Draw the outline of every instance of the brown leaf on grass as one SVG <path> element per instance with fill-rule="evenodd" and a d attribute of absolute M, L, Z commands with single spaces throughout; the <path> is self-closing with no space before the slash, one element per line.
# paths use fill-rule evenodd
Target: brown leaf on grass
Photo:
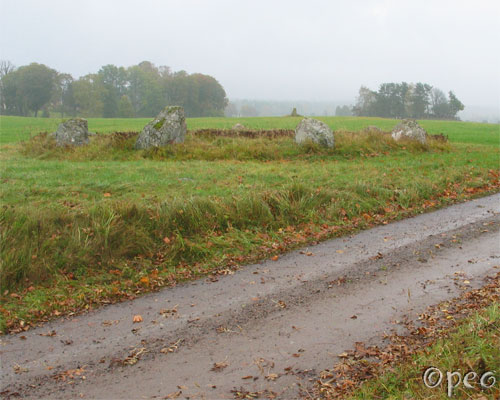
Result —
<path fill-rule="evenodd" d="M 111 193 L 107 192 L 103 194 L 103 197 L 111 197 Z"/>
<path fill-rule="evenodd" d="M 164 237 L 163 239 L 164 243 L 168 244 L 172 241 L 167 237 Z"/>
<path fill-rule="evenodd" d="M 368 221 L 372 220 L 373 218 L 372 216 L 366 213 L 363 213 L 362 215 L 365 220 Z"/>
<path fill-rule="evenodd" d="M 133 323 L 139 323 L 143 322 L 143 319 L 141 315 L 135 315 L 133 318 Z"/>

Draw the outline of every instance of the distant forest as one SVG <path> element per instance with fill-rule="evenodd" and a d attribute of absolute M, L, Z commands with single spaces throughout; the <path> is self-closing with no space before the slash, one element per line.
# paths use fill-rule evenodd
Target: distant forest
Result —
<path fill-rule="evenodd" d="M 373 91 L 363 86 L 360 88 L 358 97 L 355 105 L 352 109 L 353 114 L 357 116 L 372 116 L 388 118 L 407 118 L 430 119 L 448 119 L 453 120 L 458 119 L 457 112 L 464 110 L 464 106 L 451 90 L 447 97 L 443 91 L 428 84 L 422 83 L 410 84 L 403 82 L 401 83 L 385 83 L 381 84 L 378 91 Z"/>
<path fill-rule="evenodd" d="M 311 116 L 319 115 L 324 116 L 332 115 L 339 116 L 363 116 L 393 118 L 442 119 L 455 120 L 459 119 L 457 114 L 464 109 L 464 105 L 451 90 L 447 95 L 440 89 L 424 83 L 403 83 L 385 83 L 381 84 L 378 91 L 373 91 L 362 85 L 354 106 L 332 101 L 273 101 L 251 100 L 231 100 L 225 110 L 225 115 L 229 117 L 281 116 L 290 114 L 292 109 L 296 108 L 299 114 Z"/>
<path fill-rule="evenodd" d="M 354 107 L 334 102 L 274 101 L 234 100 L 229 103 L 224 89 L 215 78 L 199 73 L 188 74 L 184 71 L 173 72 L 169 67 L 155 65 L 147 60 L 128 68 L 111 65 L 102 66 L 98 72 L 75 79 L 69 74 L 59 72 L 45 65 L 34 63 L 17 68 L 9 61 L 0 61 L 0 115 L 40 116 L 127 117 L 153 117 L 167 105 L 182 105 L 188 117 L 202 117 L 219 116 L 240 117 L 288 115 L 295 106 L 301 115 L 372 116 L 390 118 L 447 119 L 458 119 L 457 113 L 464 110 L 464 106 L 451 90 L 447 95 L 440 89 L 424 83 L 383 83 L 376 92 L 362 85 Z"/>
<path fill-rule="evenodd" d="M 107 117 L 153 117 L 167 105 L 178 105 L 183 106 L 188 117 L 223 116 L 228 102 L 224 89 L 216 79 L 208 75 L 198 73 L 190 74 L 184 71 L 172 72 L 170 68 L 165 66 L 157 67 L 148 60 L 127 68 L 111 65 L 104 66 L 97 72 L 75 79 L 69 74 L 59 72 L 44 65 L 35 63 L 17 68 L 8 61 L 0 61 L 0 115 L 45 116 L 56 113 L 62 116 Z"/>

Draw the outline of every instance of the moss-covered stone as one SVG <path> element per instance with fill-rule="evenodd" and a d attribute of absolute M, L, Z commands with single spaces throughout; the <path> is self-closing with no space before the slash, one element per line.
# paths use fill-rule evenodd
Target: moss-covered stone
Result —
<path fill-rule="evenodd" d="M 179 106 L 168 106 L 167 109 L 167 113 L 170 114 L 178 111 L 182 109 L 183 111 L 183 108 Z"/>
<path fill-rule="evenodd" d="M 135 146 L 136 149 L 146 149 L 154 147 L 160 147 L 176 143 L 182 143 L 184 140 L 187 128 L 186 127 L 184 111 L 182 107 L 176 106 L 169 106 L 164 109 L 158 114 L 156 118 L 146 125 L 138 137 Z"/>
<path fill-rule="evenodd" d="M 165 118 L 161 118 L 154 126 L 155 129 L 158 130 L 162 128 L 165 122 Z"/>

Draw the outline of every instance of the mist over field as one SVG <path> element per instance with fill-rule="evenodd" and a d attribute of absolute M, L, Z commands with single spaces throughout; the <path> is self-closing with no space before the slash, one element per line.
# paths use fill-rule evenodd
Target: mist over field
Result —
<path fill-rule="evenodd" d="M 251 2 L 218 0 L 209 2 L 195 1 L 71 1 L 53 0 L 41 3 L 33 0 L 6 1 L 1 0 L 0 39 L 1 58 L 19 66 L 35 62 L 45 64 L 58 71 L 72 74 L 75 78 L 98 71 L 100 67 L 110 64 L 127 67 L 147 60 L 158 66 L 167 66 L 175 71 L 200 72 L 215 77 L 224 88 L 230 101 L 274 101 L 271 108 L 262 107 L 261 115 L 277 115 L 289 108 L 288 103 L 301 103 L 304 114 L 334 114 L 337 105 L 353 105 L 361 85 L 376 91 L 383 82 L 425 82 L 446 92 L 452 90 L 465 105 L 465 110 L 458 115 L 463 119 L 498 121 L 500 85 L 498 71 L 500 67 L 498 48 L 499 33 L 497 29 L 500 7 L 498 2 L 486 0 L 473 2 L 457 1 L 357 1 L 312 1 L 305 4 L 300 1 Z"/>

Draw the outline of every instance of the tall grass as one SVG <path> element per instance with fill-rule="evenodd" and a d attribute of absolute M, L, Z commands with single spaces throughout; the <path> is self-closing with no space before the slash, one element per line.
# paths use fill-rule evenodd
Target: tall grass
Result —
<path fill-rule="evenodd" d="M 397 151 L 423 152 L 428 151 L 450 151 L 449 144 L 436 140 L 429 140 L 427 144 L 411 141 L 397 142 L 393 140 L 390 134 L 367 131 L 356 132 L 340 131 L 335 133 L 336 148 L 325 148 L 311 142 L 298 146 L 293 139 L 293 131 L 284 130 L 273 136 L 267 131 L 258 132 L 252 137 L 228 135 L 227 131 L 211 132 L 199 131 L 189 132 L 184 143 L 146 150 L 133 150 L 138 133 L 131 132 L 97 135 L 91 138 L 90 145 L 72 148 L 57 146 L 54 137 L 45 133 L 40 134 L 21 144 L 21 153 L 32 158 L 81 161 L 94 160 L 129 160 L 150 159 L 158 161 L 163 160 L 204 160 L 208 161 L 221 160 L 273 160 L 318 157 L 337 157 L 346 158 L 358 156 L 375 156 Z"/>
<path fill-rule="evenodd" d="M 258 195 L 250 194 L 242 197 L 222 200 L 193 197 L 160 203 L 153 207 L 141 207 L 123 202 L 100 204 L 85 210 L 63 210 L 55 208 L 20 210 L 13 208 L 5 208 L 0 211 L 0 220 L 3 227 L 1 248 L 2 266 L 2 289 L 15 287 L 27 279 L 32 283 L 41 283 L 52 277 L 58 271 L 78 273 L 86 269 L 111 268 L 116 261 L 138 257 L 150 257 L 159 252 L 171 263 L 201 261 L 199 255 L 193 253 L 194 240 L 212 235 L 219 235 L 231 229 L 258 229 L 269 230 L 305 222 L 319 221 L 327 217 L 326 211 L 335 193 L 326 191 L 319 195 L 301 184 L 294 184 L 279 191 L 272 191 Z"/>

